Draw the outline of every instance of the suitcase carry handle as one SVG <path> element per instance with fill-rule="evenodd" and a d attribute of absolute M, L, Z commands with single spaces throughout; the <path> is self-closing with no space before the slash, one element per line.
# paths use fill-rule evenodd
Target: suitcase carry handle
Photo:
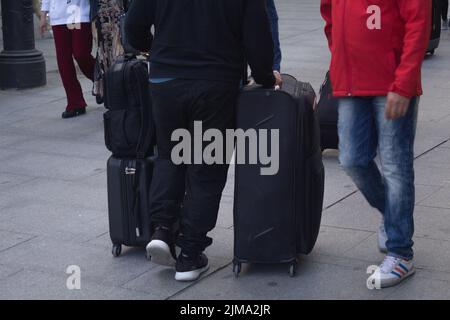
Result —
<path fill-rule="evenodd" d="M 253 79 L 248 85 L 243 88 L 245 88 L 258 89 L 269 90 L 271 89 L 275 91 L 281 91 L 282 87 L 282 85 L 275 85 L 271 88 L 268 88 L 261 85 L 255 83 Z M 281 74 L 282 78 L 282 79 L 287 78 L 293 79 L 293 80 L 297 81 L 296 78 L 291 75 L 287 74 Z"/>
<path fill-rule="evenodd" d="M 242 88 L 242 90 L 255 90 L 253 89 L 262 90 L 266 90 L 281 91 L 281 86 L 277 85 L 267 88 L 269 87 L 265 87 L 262 85 L 257 84 L 254 82 L 250 82 L 250 83 Z"/>

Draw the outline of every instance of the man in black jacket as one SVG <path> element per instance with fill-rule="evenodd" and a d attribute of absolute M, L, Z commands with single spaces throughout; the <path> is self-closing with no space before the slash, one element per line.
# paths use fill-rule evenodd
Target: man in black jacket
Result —
<path fill-rule="evenodd" d="M 151 52 L 150 84 L 156 128 L 158 151 L 150 193 L 153 237 L 147 248 L 153 262 L 165 265 L 173 265 L 176 259 L 176 279 L 182 281 L 196 280 L 209 267 L 207 258 L 203 252 L 213 241 L 207 235 L 216 225 L 220 199 L 227 177 L 228 164 L 208 164 L 202 163 L 175 165 L 171 158 L 171 153 L 176 143 L 170 139 L 176 129 L 187 129 L 194 141 L 194 122 L 201 121 L 203 131 L 216 128 L 225 136 L 226 129 L 234 129 L 235 106 L 244 70 L 249 63 L 256 82 L 266 87 L 282 84 L 279 75 L 274 75 L 272 68 L 274 58 L 272 36 L 264 0 L 134 0 L 127 15 L 125 30 L 130 44 L 138 50 Z M 180 233 L 177 242 L 182 251 L 177 258 L 174 253 L 173 224 L 180 223 Z M 154 25 L 154 36 L 149 32 Z"/>

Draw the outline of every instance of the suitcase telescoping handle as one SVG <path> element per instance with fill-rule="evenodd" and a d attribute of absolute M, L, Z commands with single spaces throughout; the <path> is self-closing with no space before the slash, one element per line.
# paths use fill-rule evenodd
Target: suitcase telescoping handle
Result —
<path fill-rule="evenodd" d="M 142 227 L 143 227 L 140 214 L 140 207 L 141 202 L 139 180 L 140 172 L 137 160 L 132 161 L 130 168 L 128 165 L 125 169 L 125 174 L 131 177 L 133 192 L 134 196 L 132 200 L 131 207 L 131 212 L 134 216 L 136 224 L 135 228 L 135 232 L 136 238 L 140 238 L 142 234 Z"/>

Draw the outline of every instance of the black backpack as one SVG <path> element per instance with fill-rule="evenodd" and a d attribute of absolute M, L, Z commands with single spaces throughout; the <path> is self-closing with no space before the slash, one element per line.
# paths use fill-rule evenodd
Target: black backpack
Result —
<path fill-rule="evenodd" d="M 122 158 L 143 159 L 153 155 L 153 148 L 155 144 L 155 128 L 152 115 L 152 105 L 149 90 L 148 81 L 149 77 L 148 64 L 146 60 L 139 59 L 134 55 L 125 55 L 118 58 L 116 62 L 106 71 L 105 78 L 105 106 L 108 110 L 104 115 L 105 142 L 106 146 L 113 154 L 116 158 Z"/>

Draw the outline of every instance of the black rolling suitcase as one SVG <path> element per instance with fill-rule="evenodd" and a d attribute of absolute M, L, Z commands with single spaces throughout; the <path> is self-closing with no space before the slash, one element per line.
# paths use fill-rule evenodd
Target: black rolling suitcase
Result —
<path fill-rule="evenodd" d="M 149 158 L 140 160 L 132 159 L 120 159 L 112 156 L 108 161 L 107 168 L 108 201 L 109 211 L 109 219 L 110 235 L 113 245 L 112 254 L 116 257 L 120 256 L 123 245 L 131 247 L 145 247 L 150 240 L 149 203 L 148 195 L 153 169 L 153 159 Z"/>
<path fill-rule="evenodd" d="M 235 176 L 234 227 L 234 272 L 236 276 L 241 272 L 241 263 L 290 263 L 290 275 L 295 276 L 297 264 L 297 254 L 309 254 L 314 246 L 319 232 L 323 202 L 324 188 L 324 170 L 320 145 L 319 124 L 313 109 L 315 102 L 315 92 L 309 84 L 299 82 L 293 77 L 283 76 L 284 85 L 281 91 L 258 88 L 245 89 L 240 96 L 237 109 L 237 128 L 245 131 L 249 129 L 279 129 L 279 170 L 276 175 L 262 176 L 260 170 L 264 165 L 237 164 Z M 271 144 L 267 150 L 273 150 Z M 250 149 L 247 144 L 246 153 Z M 240 157 L 237 150 L 236 157 Z"/>
<path fill-rule="evenodd" d="M 432 55 L 434 54 L 436 49 L 439 47 L 441 34 L 441 7 L 440 0 L 433 0 L 432 11 L 432 28 L 430 41 L 427 53 Z"/>
<path fill-rule="evenodd" d="M 338 100 L 333 97 L 332 86 L 328 71 L 325 80 L 320 90 L 320 99 L 317 106 L 317 111 L 319 118 L 320 124 L 321 146 L 322 150 L 329 149 L 338 149 L 339 142 L 337 125 L 338 121 Z"/>
<path fill-rule="evenodd" d="M 105 106 L 108 110 L 104 115 L 105 143 L 107 148 L 113 153 L 107 164 L 109 217 L 110 235 L 113 245 L 112 253 L 116 257 L 121 254 L 122 245 L 133 247 L 145 247 L 150 240 L 149 203 L 148 197 L 153 168 L 153 152 L 156 138 L 152 114 L 152 107 L 148 84 L 148 66 L 146 60 L 140 59 L 133 55 L 126 55 L 119 58 L 105 74 Z"/>

